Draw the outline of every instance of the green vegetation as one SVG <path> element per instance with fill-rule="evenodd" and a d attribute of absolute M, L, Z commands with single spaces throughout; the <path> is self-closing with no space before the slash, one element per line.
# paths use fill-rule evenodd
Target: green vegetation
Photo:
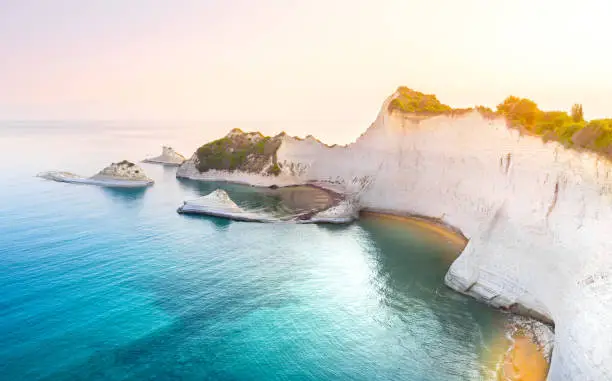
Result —
<path fill-rule="evenodd" d="M 274 163 L 268 170 L 268 173 L 272 175 L 277 176 L 281 173 L 281 169 L 278 163 Z"/>
<path fill-rule="evenodd" d="M 497 113 L 505 117 L 512 127 L 522 128 L 525 132 L 540 136 L 545 140 L 555 140 L 568 147 L 587 149 L 608 156 L 612 156 L 612 119 L 601 119 L 588 122 L 584 120 L 582 105 L 576 104 L 572 106 L 571 115 L 562 111 L 541 111 L 534 102 L 527 99 L 510 96 L 503 103 L 497 106 Z"/>
<path fill-rule="evenodd" d="M 239 170 L 254 172 L 261 172 L 265 167 L 269 165 L 270 159 L 276 164 L 276 152 L 280 144 L 280 140 L 269 137 L 264 137 L 258 134 L 243 134 L 228 136 L 209 143 L 202 146 L 195 152 L 198 159 L 197 169 L 202 172 L 213 169 L 230 171 Z M 278 171 L 280 174 L 280 167 Z"/>
<path fill-rule="evenodd" d="M 580 122 L 584 121 L 583 113 L 583 109 L 581 104 L 574 104 L 572 107 L 571 115 L 574 122 Z"/>
<path fill-rule="evenodd" d="M 389 110 L 397 110 L 409 113 L 432 115 L 445 113 L 453 111 L 451 107 L 440 102 L 435 95 L 430 95 L 415 91 L 406 87 L 398 87 L 399 96 L 397 98 L 393 99 L 389 106 Z"/>
<path fill-rule="evenodd" d="M 404 87 L 399 87 L 397 91 L 399 95 L 389 103 L 389 111 L 397 111 L 419 115 L 431 116 L 438 115 L 458 115 L 475 110 L 485 117 L 489 118 L 502 116 L 506 118 L 509 126 L 520 130 L 526 133 L 539 136 L 546 141 L 552 140 L 557 141 L 569 148 L 587 149 L 607 156 L 612 158 L 612 119 L 601 119 L 588 122 L 584 120 L 583 108 L 581 104 L 573 104 L 570 115 L 564 111 L 544 111 L 539 109 L 536 103 L 529 99 L 510 96 L 497 106 L 496 111 L 484 106 L 478 106 L 466 109 L 455 109 L 440 102 L 435 95 L 429 95 Z"/>

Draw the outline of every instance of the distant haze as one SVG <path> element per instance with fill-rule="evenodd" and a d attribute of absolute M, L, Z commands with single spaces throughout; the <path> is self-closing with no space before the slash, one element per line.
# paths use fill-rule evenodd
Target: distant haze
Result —
<path fill-rule="evenodd" d="M 384 98 L 401 85 L 437 95 L 442 102 L 458 107 L 480 104 L 494 107 L 510 94 L 532 98 L 543 109 L 569 110 L 573 102 L 583 103 L 587 119 L 612 115 L 612 33 L 609 25 L 612 1 L 486 0 L 382 0 L 378 1 L 312 0 L 297 1 L 283 0 L 53 0 L 0 0 L 0 119 L 39 119 L 237 121 L 267 121 L 280 125 L 287 121 L 287 132 L 301 135 L 312 134 L 332 143 L 352 140 L 372 122 Z"/>

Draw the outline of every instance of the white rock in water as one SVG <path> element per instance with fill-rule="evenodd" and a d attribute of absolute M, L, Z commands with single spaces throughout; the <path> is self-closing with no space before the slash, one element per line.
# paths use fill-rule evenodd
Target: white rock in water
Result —
<path fill-rule="evenodd" d="M 179 166 L 185 161 L 185 157 L 178 153 L 172 148 L 168 146 L 162 146 L 162 154 L 159 156 L 143 160 L 143 162 L 149 163 L 153 163 L 166 165 Z"/>
<path fill-rule="evenodd" d="M 446 282 L 449 286 L 492 305 L 527 312 L 544 320 L 551 319 L 555 324 L 555 340 L 548 380 L 612 380 L 612 208 L 612 164 L 593 154 L 569 150 L 554 142 L 545 143 L 538 137 L 521 135 L 518 130 L 508 129 L 504 119 L 487 119 L 475 112 L 459 116 L 438 116 L 425 119 L 387 110 L 395 94 L 384 103 L 376 120 L 366 132 L 353 143 L 343 147 L 328 147 L 313 139 L 301 140 L 285 137 L 276 154 L 282 172 L 276 177 L 255 173 L 212 171 L 199 174 L 195 166 L 195 156 L 182 165 L 176 176 L 198 179 L 226 180 L 261 185 L 287 185 L 317 181 L 320 186 L 327 183 L 357 195 L 360 205 L 365 208 L 434 217 L 459 229 L 469 239 L 469 243 L 447 273 Z"/>
<path fill-rule="evenodd" d="M 342 200 L 336 205 L 315 214 L 309 219 L 301 222 L 308 223 L 321 223 L 342 224 L 349 223 L 357 219 L 359 215 L 359 206 L 356 201 L 348 200 Z"/>
<path fill-rule="evenodd" d="M 82 184 L 96 185 L 108 187 L 137 188 L 146 187 L 151 185 L 155 182 L 146 176 L 145 172 L 138 166 L 128 161 L 124 160 L 118 163 L 114 163 L 102 170 L 92 177 L 86 177 L 67 172 L 45 172 L 38 175 L 40 177 L 55 181 Z"/>
<path fill-rule="evenodd" d="M 232 201 L 227 192 L 221 189 L 217 189 L 209 194 L 194 200 L 185 201 L 182 206 L 178 209 L 178 213 L 199 214 L 220 217 L 241 221 L 262 222 L 271 222 L 279 220 L 260 213 L 249 212 L 244 210 Z"/>

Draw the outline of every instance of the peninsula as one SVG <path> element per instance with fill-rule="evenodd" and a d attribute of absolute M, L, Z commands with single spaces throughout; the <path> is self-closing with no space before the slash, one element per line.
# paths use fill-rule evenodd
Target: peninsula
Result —
<path fill-rule="evenodd" d="M 534 317 L 555 325 L 554 345 L 548 380 L 612 380 L 612 326 L 609 322 L 612 317 L 612 243 L 608 237 L 612 224 L 612 166 L 608 160 L 611 154 L 612 130 L 610 120 L 584 121 L 581 105 L 574 105 L 571 114 L 559 111 L 542 111 L 529 99 L 509 97 L 494 111 L 485 107 L 454 109 L 439 102 L 436 97 L 400 86 L 384 103 L 374 123 L 354 142 L 345 146 L 328 146 L 311 137 L 300 139 L 281 134 L 271 137 L 234 130 L 225 138 L 202 146 L 177 171 L 178 177 L 200 180 L 219 180 L 266 186 L 281 186 L 312 183 L 338 191 L 351 198 L 360 210 L 433 218 L 458 230 L 468 239 L 468 244 L 446 274 L 445 283 L 452 288 L 494 306 Z"/>

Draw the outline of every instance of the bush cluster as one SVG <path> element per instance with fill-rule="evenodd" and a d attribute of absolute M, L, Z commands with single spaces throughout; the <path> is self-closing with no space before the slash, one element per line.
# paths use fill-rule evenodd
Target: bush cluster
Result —
<path fill-rule="evenodd" d="M 254 143 L 245 136 L 239 136 L 237 137 L 225 137 L 201 146 L 196 152 L 198 160 L 197 169 L 202 172 L 212 169 L 233 171 L 238 169 L 252 171 L 257 171 L 262 169 L 260 167 L 266 164 L 275 155 L 279 145 L 279 142 L 269 137 L 263 137 Z M 250 164 L 254 168 L 249 168 Z"/>

